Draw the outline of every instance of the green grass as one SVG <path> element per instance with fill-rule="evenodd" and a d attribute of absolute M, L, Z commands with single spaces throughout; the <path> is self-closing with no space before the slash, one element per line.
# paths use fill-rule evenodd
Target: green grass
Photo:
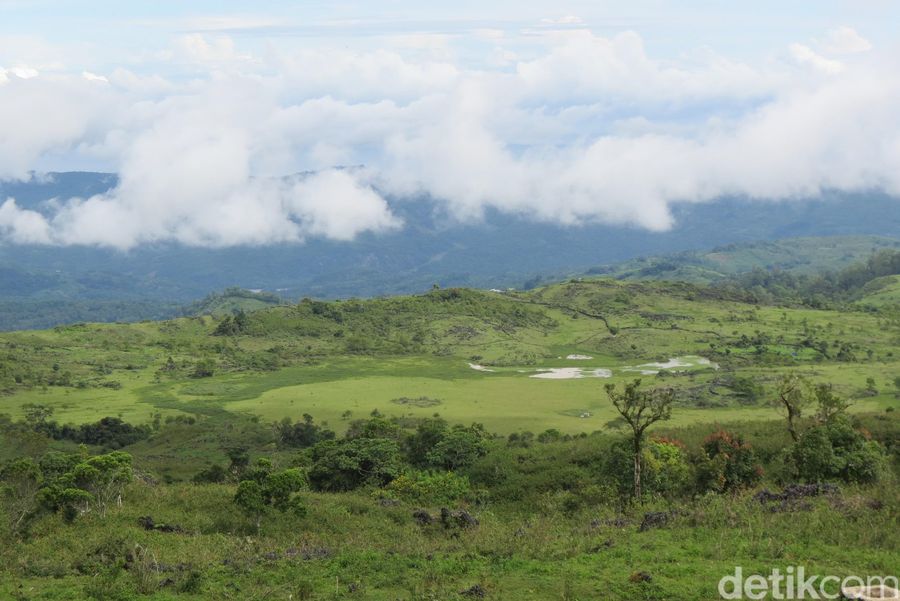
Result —
<path fill-rule="evenodd" d="M 732 498 L 711 496 L 680 506 L 678 517 L 666 528 L 638 532 L 643 511 L 662 507 L 647 507 L 622 514 L 600 507 L 567 515 L 553 508 L 549 497 L 544 511 L 529 515 L 501 505 L 475 509 L 480 526 L 454 535 L 433 527 L 421 528 L 412 518 L 413 505 L 382 506 L 369 494 L 308 494 L 309 512 L 305 519 L 286 516 L 268 518 L 260 536 L 249 537 L 249 524 L 230 504 L 233 486 L 133 485 L 127 492 L 124 506 L 103 520 L 89 515 L 69 527 L 46 519 L 30 541 L 0 551 L 0 559 L 17 578 L 0 581 L 0 598 L 65 601 L 100 590 L 110 598 L 159 600 L 168 599 L 465 599 L 459 593 L 477 584 L 494 600 L 601 599 L 660 599 L 705 601 L 717 598 L 716 583 L 740 564 L 746 573 L 768 574 L 773 567 L 804 565 L 809 574 L 864 575 L 892 574 L 900 548 L 896 540 L 897 498 L 875 490 L 847 490 L 836 500 L 816 499 L 809 510 L 781 513 L 767 511 L 747 495 Z M 139 548 L 167 571 L 148 570 L 153 583 L 170 578 L 174 583 L 151 594 L 135 594 L 139 571 L 111 568 Z M 136 524 L 140 514 L 183 527 L 185 534 L 146 532 Z M 195 590 L 178 593 L 177 588 L 191 571 L 201 574 Z M 629 577 L 639 571 L 651 575 L 650 582 L 632 583 Z M 872 509 L 872 499 L 880 499 L 882 509 Z"/>
<path fill-rule="evenodd" d="M 878 308 L 892 307 L 900 306 L 900 276 L 894 276 L 887 276 L 874 280 L 867 285 L 864 290 L 865 296 L 858 301 L 860 305 Z"/>
<path fill-rule="evenodd" d="M 874 284 L 863 308 L 841 312 L 744 304 L 717 297 L 711 290 L 689 284 L 588 279 L 562 283 L 532 291 L 499 294 L 468 290 L 441 290 L 418 296 L 271 307 L 250 313 L 246 330 L 236 336 L 214 336 L 220 316 L 118 325 L 80 324 L 43 331 L 0 334 L 0 411 L 21 418 L 25 402 L 52 406 L 59 422 L 85 423 L 112 415 L 134 423 L 163 422 L 148 438 L 128 447 L 138 477 L 106 519 L 89 512 L 68 526 L 54 513 L 39 518 L 30 537 L 0 545 L 0 600 L 351 599 L 430 601 L 474 598 L 459 594 L 478 584 L 489 598 L 516 601 L 611 599 L 702 601 L 717 598 L 716 584 L 739 564 L 748 573 L 767 574 L 772 567 L 803 565 L 810 574 L 892 575 L 898 559 L 897 423 L 895 378 L 900 371 L 900 319 L 887 300 L 897 282 Z M 652 430 L 683 441 L 685 452 L 695 459 L 706 436 L 723 424 L 750 442 L 766 470 L 763 486 L 775 486 L 789 434 L 769 404 L 778 376 L 795 370 L 853 400 L 853 421 L 886 446 L 894 472 L 875 487 L 845 487 L 840 496 L 778 513 L 762 507 L 748 492 L 732 495 L 709 494 L 624 508 L 614 485 L 599 474 L 618 434 L 607 434 L 518 448 L 494 437 L 488 454 L 465 471 L 477 493 L 459 501 L 481 521 L 477 528 L 458 532 L 419 525 L 413 517 L 417 503 L 382 504 L 383 489 L 339 494 L 304 492 L 308 515 L 268 515 L 259 534 L 232 503 L 235 485 L 187 485 L 207 464 L 227 465 L 226 449 L 245 446 L 253 457 L 271 457 L 279 467 L 310 464 L 303 450 L 278 448 L 271 422 L 308 413 L 338 433 L 373 412 L 399 417 L 441 416 L 454 423 L 480 422 L 495 434 L 553 429 L 572 434 L 602 430 L 616 416 L 602 386 L 639 377 L 629 368 L 685 356 L 706 357 L 719 367 L 699 363 L 640 377 L 651 386 L 672 386 L 679 392 L 672 420 Z M 76 452 L 74 443 L 51 441 L 29 430 L 12 428 L 0 444 L 0 461 L 55 449 Z M 530 376 L 552 368 L 609 369 L 612 378 L 541 379 Z M 670 525 L 640 533 L 644 511 L 675 510 Z M 762 397 L 747 403 L 733 388 L 735 378 L 747 378 L 764 386 Z M 138 526 L 139 516 L 182 527 L 181 533 L 149 532 Z M 174 416 L 193 416 L 192 423 L 165 423 Z M 649 582 L 631 582 L 631 574 L 649 573 Z M 211 360 L 212 377 L 195 375 Z M 123 569 L 129 555 L 145 562 Z"/>
<path fill-rule="evenodd" d="M 527 293 L 502 294 L 443 291 L 421 296 L 277 307 L 253 313 L 249 333 L 232 337 L 212 336 L 216 320 L 209 317 L 124 325 L 82 325 L 0 335 L 0 369 L 25 371 L 32 380 L 17 384 L 11 374 L 6 377 L 0 410 L 20 417 L 22 403 L 39 403 L 54 406 L 57 421 L 81 423 L 112 415 L 137 423 L 149 421 L 151 414 L 214 416 L 246 414 L 273 420 L 310 413 L 341 431 L 344 411 L 361 418 L 376 408 L 385 414 L 424 416 L 437 412 L 453 422 L 480 422 L 500 434 L 525 429 L 538 432 L 550 427 L 573 433 L 600 430 L 613 415 L 601 387 L 638 376 L 621 368 L 687 355 L 705 356 L 722 366 L 717 370 L 699 365 L 667 378 L 643 376 L 646 382 L 682 389 L 685 399 L 675 416 L 680 423 L 744 420 L 771 416 L 765 406 L 742 406 L 723 382 L 734 376 L 754 377 L 768 387 L 779 374 L 796 369 L 819 381 L 833 382 L 841 394 L 855 400 L 855 410 L 878 410 L 896 404 L 892 380 L 900 367 L 900 325 L 889 313 L 819 311 L 748 305 L 705 297 L 703 289 L 684 284 L 622 283 L 602 279 L 563 283 Z M 531 378 L 535 370 L 562 367 L 604 368 L 613 370 L 612 379 L 553 380 Z M 207 356 L 217 363 L 214 377 L 190 378 L 195 362 Z M 421 396 L 439 399 L 442 404 L 432 407 L 397 406 L 392 399 Z M 826 344 L 828 357 L 803 344 L 808 338 Z M 47 380 L 68 371 L 68 385 L 46 385 Z M 763 352 L 741 341 L 766 336 Z M 839 344 L 849 345 L 853 358 L 836 359 Z M 171 356 L 178 368 L 173 372 L 160 371 Z M 495 371 L 482 373 L 468 367 L 472 361 Z M 564 358 L 571 353 L 594 357 L 584 362 Z M 866 391 L 866 379 L 875 379 L 878 394 Z"/>

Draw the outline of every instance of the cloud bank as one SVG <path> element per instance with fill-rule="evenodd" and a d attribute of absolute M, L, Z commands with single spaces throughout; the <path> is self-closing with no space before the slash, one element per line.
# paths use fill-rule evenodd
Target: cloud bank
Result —
<path fill-rule="evenodd" d="M 660 231 L 672 226 L 672 203 L 708 201 L 736 195 L 769 201 L 814 196 L 825 190 L 882 190 L 900 196 L 900 61 L 847 26 L 824 33 L 821 40 L 798 41 L 754 65 L 703 49 L 675 60 L 650 56 L 639 34 L 629 31 L 604 38 L 582 27 L 574 16 L 530 36 L 528 51 L 501 31 L 473 33 L 488 46 L 484 65 L 453 59 L 451 42 L 407 37 L 396 45 L 369 51 L 317 48 L 287 52 L 271 47 L 256 56 L 228 37 L 191 33 L 152 60 L 177 68 L 178 78 L 145 69 L 119 67 L 108 73 L 14 65 L 0 69 L 0 179 L 26 179 L 49 163 L 96 161 L 114 167 L 121 183 L 108 193 L 90 198 L 56 199 L 49 211 L 34 212 L 12 199 L 0 199 L 0 239 L 15 244 L 100 245 L 126 249 L 145 243 L 169 241 L 204 246 L 300 242 L 312 236 L 349 241 L 362 232 L 384 232 L 403 227 L 384 198 L 412 199 L 427 195 L 460 220 L 479 219 L 487 207 L 533 219 L 572 225 L 594 222 L 629 224 Z M 366 165 L 357 169 L 335 169 L 335 165 Z"/>

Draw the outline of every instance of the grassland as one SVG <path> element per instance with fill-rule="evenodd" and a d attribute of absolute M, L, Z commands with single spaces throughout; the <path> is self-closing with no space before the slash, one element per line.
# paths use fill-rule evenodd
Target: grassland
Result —
<path fill-rule="evenodd" d="M 731 385 L 735 378 L 751 378 L 765 386 L 784 371 L 799 370 L 817 380 L 833 382 L 841 394 L 855 400 L 855 411 L 881 410 L 895 403 L 893 379 L 900 369 L 900 326 L 891 313 L 798 309 L 750 305 L 704 296 L 704 289 L 684 284 L 625 283 L 599 279 L 563 283 L 534 291 L 502 294 L 465 290 L 434 291 L 423 296 L 327 303 L 309 302 L 252 312 L 246 332 L 231 336 L 213 336 L 221 318 L 203 317 L 123 325 L 80 324 L 46 331 L 0 334 L 0 351 L 6 375 L 0 410 L 18 417 L 25 402 L 53 406 L 57 420 L 84 423 L 110 414 L 140 424 L 154 415 L 255 415 L 270 421 L 310 413 L 341 431 L 348 412 L 359 418 L 376 409 L 387 415 L 427 416 L 437 412 L 451 421 L 479 421 L 498 433 L 553 428 L 572 433 L 600 430 L 613 414 L 601 390 L 606 381 L 618 382 L 641 375 L 626 368 L 687 355 L 705 356 L 715 364 L 669 369 L 642 378 L 676 387 L 684 393 L 676 419 L 681 423 L 742 420 L 772 416 L 765 404 L 741 402 Z M 539 379 L 536 370 L 567 367 L 611 370 L 611 378 Z M 425 407 L 398 404 L 395 400 L 422 396 L 438 399 L 440 405 Z M 205 357 L 216 364 L 210 377 L 193 377 L 196 363 Z M 492 371 L 473 370 L 471 363 Z M 573 354 L 592 359 L 566 359 Z"/>
<path fill-rule="evenodd" d="M 136 424 L 157 422 L 148 438 L 126 447 L 139 477 L 123 491 L 123 503 L 104 516 L 90 511 L 67 525 L 59 514 L 40 515 L 26 537 L 0 534 L 0 600 L 353 599 L 435 601 L 481 598 L 517 601 L 624 599 L 703 601 L 717 598 L 717 581 L 740 565 L 749 573 L 766 574 L 773 567 L 803 565 L 812 574 L 871 575 L 895 573 L 900 550 L 897 543 L 898 391 L 893 381 L 900 372 L 900 318 L 891 301 L 865 303 L 891 290 L 892 282 L 872 287 L 862 301 L 838 311 L 745 304 L 708 288 L 683 283 L 626 282 L 600 278 L 565 282 L 527 292 L 499 293 L 460 289 L 434 290 L 421 296 L 269 306 L 236 318 L 223 314 L 132 324 L 84 324 L 0 335 L 0 411 L 20 420 L 28 403 L 53 407 L 53 420 L 80 424 L 115 415 Z M 792 441 L 769 402 L 778 376 L 794 370 L 850 399 L 854 428 L 882 444 L 891 469 L 877 485 L 842 484 L 841 492 L 772 508 L 754 498 L 755 489 L 653 496 L 643 505 L 628 503 L 608 472 L 623 434 L 606 428 L 615 415 L 602 386 L 641 377 L 652 386 L 673 386 L 678 393 L 672 421 L 653 430 L 683 446 L 683 466 L 694 474 L 705 464 L 701 441 L 723 425 L 747 439 L 759 459 L 764 488 L 786 484 L 785 450 Z M 233 502 L 237 483 L 191 484 L 204 467 L 228 465 L 227 450 L 240 447 L 281 467 L 311 468 L 313 451 L 280 445 L 271 424 L 308 413 L 340 435 L 377 410 L 410 431 L 436 412 L 451 423 L 482 422 L 490 433 L 505 435 L 524 431 L 598 434 L 517 447 L 503 437 L 489 437 L 485 455 L 456 474 L 467 483 L 467 494 L 447 499 L 397 497 L 383 487 L 367 486 L 343 493 L 303 491 L 306 515 L 269 514 L 259 532 Z M 80 452 L 73 441 L 50 439 L 23 428 L 8 428 L 0 444 L 0 461 L 22 456 L 40 457 L 48 450 Z M 478 526 L 459 530 L 420 522 L 415 511 L 437 513 L 448 504 L 477 515 Z M 551 378 L 554 370 L 598 371 L 608 377 Z M 647 511 L 666 512 L 662 528 L 640 528 Z M 142 515 L 178 527 L 172 531 L 146 530 L 139 522 Z"/>
<path fill-rule="evenodd" d="M 841 499 L 817 500 L 809 511 L 772 514 L 749 497 L 711 497 L 692 503 L 669 528 L 639 532 L 642 512 L 666 507 L 647 507 L 627 513 L 601 509 L 567 515 L 556 510 L 549 496 L 542 512 L 514 514 L 500 507 L 479 512 L 480 527 L 452 536 L 414 522 L 410 505 L 382 506 L 370 496 L 309 494 L 311 511 L 307 518 L 284 518 L 270 525 L 262 536 L 226 536 L 246 523 L 230 505 L 231 487 L 178 485 L 162 487 L 133 486 L 124 508 L 103 521 L 89 517 L 71 526 L 48 522 L 31 542 L 0 552 L 5 564 L 24 568 L 24 577 L 0 582 L 0 598 L 62 601 L 76 598 L 178 600 L 221 599 L 282 599 L 461 600 L 474 597 L 460 593 L 479 585 L 486 599 L 511 601 L 592 600 L 608 599 L 706 601 L 718 598 L 717 582 L 739 565 L 748 573 L 768 573 L 772 567 L 803 563 L 810 574 L 885 574 L 896 568 L 897 544 L 890 541 L 896 515 L 896 499 L 869 496 L 871 492 L 847 491 Z M 111 558 L 150 549 L 154 560 L 167 569 L 160 576 L 174 582 L 162 590 L 141 595 L 135 591 L 136 569 L 88 577 Z M 185 529 L 186 534 L 147 532 L 136 526 L 140 515 L 162 516 Z M 192 587 L 188 575 L 201 566 L 204 574 Z M 631 576 L 642 572 L 652 579 L 632 583 Z M 873 512 L 868 505 L 878 500 L 886 506 Z"/>

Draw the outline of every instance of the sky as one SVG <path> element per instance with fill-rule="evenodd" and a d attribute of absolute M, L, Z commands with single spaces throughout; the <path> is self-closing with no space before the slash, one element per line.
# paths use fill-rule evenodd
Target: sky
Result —
<path fill-rule="evenodd" d="M 900 3 L 880 0 L 800 2 L 520 1 L 394 2 L 120 2 L 0 0 L 0 180 L 39 179 L 54 171 L 95 170 L 118 172 L 121 183 L 110 192 L 89 198 L 49 199 L 44 211 L 31 211 L 10 198 L 0 198 L 0 243 L 29 245 L 96 245 L 124 249 L 157 242 L 218 246 L 300 243 L 314 236 L 349 241 L 361 233 L 403 230 L 391 203 L 429 200 L 457 221 L 478 221 L 488 209 L 575 227 L 585 223 L 625 224 L 660 231 L 673 227 L 672 205 L 740 196 L 764 202 L 789 202 L 831 190 L 900 192 L 900 46 L 896 38 Z"/>

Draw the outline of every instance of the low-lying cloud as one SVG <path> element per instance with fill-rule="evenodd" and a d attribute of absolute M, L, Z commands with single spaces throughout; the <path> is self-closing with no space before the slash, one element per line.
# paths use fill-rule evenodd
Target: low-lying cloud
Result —
<path fill-rule="evenodd" d="M 57 199 L 49 213 L 27 210 L 13 199 L 0 199 L 0 239 L 16 244 L 101 245 L 124 249 L 147 243 L 169 241 L 205 246 L 299 242 L 313 236 L 348 241 L 363 232 L 384 232 L 403 227 L 382 195 L 410 198 L 428 194 L 459 220 L 479 219 L 486 208 L 562 224 L 619 223 L 663 231 L 673 225 L 670 208 L 676 202 L 706 202 L 732 195 L 771 200 L 816 196 L 824 190 L 881 190 L 900 196 L 900 66 L 895 55 L 877 50 L 858 32 L 846 27 L 823 33 L 822 40 L 799 41 L 759 64 L 736 61 L 707 50 L 674 61 L 650 57 L 636 32 L 601 38 L 584 29 L 547 30 L 530 56 L 519 57 L 500 33 L 489 38 L 502 62 L 474 67 L 451 61 L 445 53 L 408 53 L 386 49 L 366 53 L 320 50 L 252 56 L 228 38 L 193 35 L 179 40 L 161 60 L 179 65 L 191 77 L 173 78 L 119 68 L 110 73 L 31 72 L 24 66 L 0 68 L 0 179 L 23 179 L 49 162 L 94 161 L 112 165 L 121 176 L 117 188 L 90 198 Z M 356 169 L 334 169 L 335 165 L 366 165 Z"/>

